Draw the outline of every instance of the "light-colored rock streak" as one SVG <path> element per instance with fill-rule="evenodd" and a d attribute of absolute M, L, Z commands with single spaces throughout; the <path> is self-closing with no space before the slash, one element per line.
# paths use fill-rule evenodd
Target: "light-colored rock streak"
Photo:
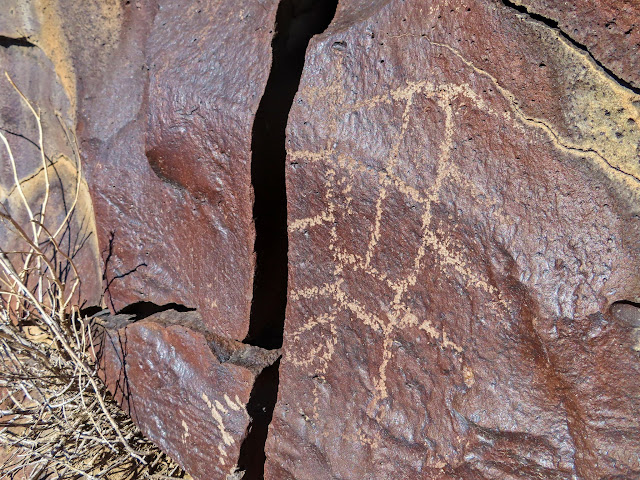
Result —
<path fill-rule="evenodd" d="M 222 443 L 217 446 L 220 454 L 223 456 L 220 459 L 221 464 L 225 465 L 225 460 L 223 457 L 229 457 L 225 448 L 232 445 L 236 442 L 232 435 L 228 432 L 224 423 L 223 416 L 229 413 L 229 410 L 225 407 L 217 400 L 211 401 L 205 393 L 201 393 L 201 397 L 208 407 L 210 409 L 212 417 L 217 424 L 219 432 L 222 438 Z M 244 408 L 236 395 L 235 401 L 231 400 L 225 393 L 224 399 L 229 408 L 236 411 L 242 410 Z"/>

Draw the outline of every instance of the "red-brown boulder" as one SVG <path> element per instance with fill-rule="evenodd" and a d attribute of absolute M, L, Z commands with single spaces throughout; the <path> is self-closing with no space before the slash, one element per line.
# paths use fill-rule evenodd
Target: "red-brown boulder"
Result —
<path fill-rule="evenodd" d="M 160 304 L 177 303 L 196 308 L 218 334 L 241 340 L 247 335 L 254 274 L 254 230 L 252 214 L 251 159 L 251 135 L 254 116 L 267 80 L 271 61 L 270 47 L 277 2 L 252 0 L 237 2 L 201 2 L 166 0 L 155 2 L 119 2 L 108 7 L 93 1 L 90 6 L 73 1 L 61 0 L 60 19 L 67 44 L 66 50 L 77 79 L 78 130 L 96 215 L 98 236 L 105 263 L 108 304 L 114 311 L 139 300 Z M 97 13 L 87 17 L 88 9 Z"/>
<path fill-rule="evenodd" d="M 311 42 L 301 85 L 288 122 L 289 297 L 278 400 L 267 443 L 266 479 L 310 479 L 417 478 L 432 479 L 637 478 L 640 474 L 640 364 L 636 328 L 618 306 L 636 313 L 640 298 L 638 217 L 640 96 L 599 67 L 588 54 L 552 27 L 498 1 L 343 1 L 329 30 Z M 631 46 L 618 44 L 621 56 L 632 58 Z"/>
<path fill-rule="evenodd" d="M 201 317 L 195 312 L 179 312 L 168 310 L 131 323 L 126 315 L 101 317 L 106 329 L 100 339 L 100 356 L 107 385 L 111 391 L 147 437 L 151 439 L 181 465 L 196 480 L 224 479 L 238 473 L 241 448 L 250 430 L 252 418 L 247 410 L 256 379 L 261 372 L 276 361 L 280 352 L 264 350 L 220 337 L 205 330 Z M 249 458 L 244 461 L 253 461 L 261 452 L 247 452 Z"/>

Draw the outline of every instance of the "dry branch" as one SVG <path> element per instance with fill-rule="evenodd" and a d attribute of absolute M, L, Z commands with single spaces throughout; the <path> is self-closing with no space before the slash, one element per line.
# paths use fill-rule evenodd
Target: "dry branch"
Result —
<path fill-rule="evenodd" d="M 61 249 L 62 239 L 73 218 L 81 183 L 80 157 L 75 139 L 58 116 L 76 161 L 76 177 L 74 199 L 60 225 L 52 225 L 52 217 L 45 214 L 51 198 L 48 160 L 45 154 L 41 113 L 6 75 L 10 82 L 33 116 L 38 130 L 38 146 L 42 163 L 44 196 L 38 205 L 30 205 L 18 177 L 17 161 L 7 137 L 0 130 L 0 138 L 27 221 L 22 223 L 12 214 L 4 203 L 0 203 L 0 221 L 22 244 L 11 252 L 0 246 L 0 446 L 6 449 L 0 471 L 2 478 L 90 479 L 187 478 L 186 474 L 139 431 L 130 418 L 121 410 L 100 379 L 94 339 L 100 335 L 100 325 L 91 318 L 81 318 L 77 296 L 81 276 L 70 257 Z"/>

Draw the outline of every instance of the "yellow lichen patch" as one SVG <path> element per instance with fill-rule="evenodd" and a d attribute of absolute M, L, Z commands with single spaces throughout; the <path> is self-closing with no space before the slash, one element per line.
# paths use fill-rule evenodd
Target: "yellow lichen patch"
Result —
<path fill-rule="evenodd" d="M 35 0 L 35 13 L 39 16 L 40 30 L 32 42 L 42 49 L 53 64 L 56 73 L 70 101 L 73 113 L 77 109 L 77 82 L 76 73 L 70 41 L 86 41 L 90 40 L 100 46 L 100 50 L 92 49 L 91 54 L 96 60 L 105 59 L 110 51 L 115 47 L 119 39 L 121 30 L 122 2 L 115 0 L 108 0 L 77 2 L 77 5 L 67 3 L 63 6 L 61 0 Z M 76 8 L 81 9 L 81 17 L 87 22 L 84 31 L 91 33 L 91 39 L 74 38 L 71 40 L 64 19 L 69 16 L 68 8 Z M 80 17 L 80 11 L 75 12 Z"/>
<path fill-rule="evenodd" d="M 563 109 L 565 118 L 562 126 L 553 124 L 548 118 L 537 118 L 526 113 L 513 93 L 503 86 L 495 77 L 463 56 L 461 52 L 447 44 L 434 42 L 430 44 L 447 49 L 476 72 L 490 79 L 498 91 L 510 104 L 514 118 L 526 125 L 537 128 L 547 135 L 558 150 L 573 156 L 588 159 L 626 193 L 637 199 L 640 195 L 640 167 L 638 147 L 640 139 L 640 97 L 612 80 L 586 53 L 580 51 L 557 33 L 536 22 L 532 22 L 532 28 L 539 29 L 540 36 L 549 42 L 550 47 L 557 51 L 562 44 L 561 60 L 564 70 L 573 73 L 567 80 L 567 88 L 572 91 L 568 96 L 570 102 Z"/>
<path fill-rule="evenodd" d="M 640 159 L 638 150 L 640 143 L 640 96 L 616 82 L 585 52 L 578 49 L 558 33 L 536 22 L 531 22 L 532 27 L 539 31 L 541 39 L 549 51 L 555 51 L 566 71 L 567 103 L 563 105 L 566 123 L 575 129 L 568 134 L 559 135 L 564 144 L 596 152 L 604 158 L 611 166 L 637 178 L 640 188 Z M 612 173 L 612 178 L 617 177 L 616 173 Z"/>
<path fill-rule="evenodd" d="M 60 188 L 56 186 L 62 185 L 66 198 L 73 200 L 75 192 L 78 172 L 75 164 L 65 156 L 59 156 L 47 167 L 48 175 L 52 184 L 51 190 L 53 195 Z M 87 182 L 82 178 L 79 185 L 78 198 L 75 208 L 75 215 L 84 219 L 86 230 L 96 232 L 95 220 Z M 44 194 L 44 169 L 40 168 L 37 172 L 20 180 L 20 185 L 27 200 L 35 205 L 36 200 Z M 10 208 L 22 209 L 22 202 L 17 192 L 17 188 L 13 187 L 9 192 L 0 192 L 0 201 L 7 201 Z"/>
<path fill-rule="evenodd" d="M 86 238 L 87 241 L 73 246 L 71 253 L 73 256 L 82 248 L 87 255 L 94 259 L 95 272 L 82 271 L 83 278 L 101 278 L 100 263 L 100 254 L 97 241 L 95 217 L 88 187 L 85 180 L 81 179 L 78 187 L 77 182 L 77 167 L 71 160 L 64 156 L 59 156 L 49 165 L 47 170 L 51 185 L 51 198 L 50 205 L 45 214 L 44 224 L 51 234 L 55 233 L 64 222 L 67 212 L 63 207 L 70 208 L 78 188 L 78 196 L 71 220 L 73 225 L 82 230 L 79 238 Z M 45 192 L 44 186 L 45 182 L 44 168 L 40 168 L 37 172 L 25 178 L 20 180 L 20 186 L 27 201 L 32 209 L 40 204 Z M 15 187 L 7 192 L 0 192 L 0 202 L 4 203 L 17 219 L 21 218 L 26 211 L 19 190 Z M 62 200 L 63 195 L 66 200 L 66 205 Z M 60 237 L 55 238 L 59 241 Z"/>

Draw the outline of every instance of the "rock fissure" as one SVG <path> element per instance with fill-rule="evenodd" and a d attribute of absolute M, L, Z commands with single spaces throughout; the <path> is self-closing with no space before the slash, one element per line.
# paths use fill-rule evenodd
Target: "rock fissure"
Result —
<path fill-rule="evenodd" d="M 255 197 L 253 210 L 256 234 L 255 248 L 256 262 L 249 330 L 245 343 L 266 349 L 276 349 L 282 346 L 287 295 L 287 281 L 288 269 L 287 204 L 285 178 L 286 152 L 286 129 L 289 112 L 298 89 L 305 61 L 306 48 L 312 36 L 323 32 L 333 19 L 338 0 L 282 0 L 278 7 L 275 24 L 276 33 L 272 42 L 272 64 L 270 74 L 253 124 L 251 178 Z M 243 479 L 248 480 L 263 478 L 265 457 L 264 448 L 277 396 L 279 377 L 277 361 L 262 372 L 256 380 L 247 409 L 252 421 L 241 447 L 238 468 L 245 471 Z"/>
<path fill-rule="evenodd" d="M 184 328 L 203 336 L 210 350 L 221 364 L 228 363 L 245 368 L 259 377 L 265 369 L 271 367 L 277 362 L 280 352 L 279 350 L 267 350 L 218 335 L 209 330 L 199 313 L 195 309 L 177 304 L 156 305 L 151 302 L 139 302 L 128 306 L 115 314 L 110 314 L 110 310 L 103 310 L 93 315 L 98 319 L 101 325 L 108 330 L 114 331 L 128 326 L 133 323 L 143 320 L 165 327 L 175 326 Z"/>
<path fill-rule="evenodd" d="M 265 447 L 268 431 L 275 407 L 279 382 L 279 359 L 271 365 L 263 369 L 261 373 L 257 376 L 246 409 L 251 419 L 251 423 L 247 435 L 241 444 L 237 467 L 237 472 L 243 472 L 243 480 L 264 479 L 264 465 L 266 460 Z"/>
<path fill-rule="evenodd" d="M 217 334 L 197 311 L 177 304 L 156 305 L 145 301 L 125 308 L 113 316 L 107 309 L 93 315 L 100 327 L 95 333 L 97 358 L 109 390 L 147 436 L 168 452 L 172 452 L 176 461 L 195 478 L 224 478 L 210 475 L 215 471 L 236 477 L 242 473 L 237 467 L 244 441 L 252 423 L 265 432 L 269 421 L 255 421 L 271 414 L 276 395 L 264 395 L 271 389 L 277 389 L 277 361 L 281 351 L 263 349 Z M 180 384 L 170 383 L 161 385 L 145 376 L 145 381 L 138 381 L 151 367 L 156 373 L 155 378 L 179 378 Z M 259 445 L 244 456 L 252 461 L 242 470 L 251 470 L 264 452 Z M 213 468 L 202 461 L 212 454 L 219 454 L 219 466 Z M 181 452 L 192 443 L 204 447 L 193 449 L 194 457 Z M 259 442 L 260 435 L 250 435 Z M 159 428 L 158 424 L 166 424 L 167 428 Z"/>
<path fill-rule="evenodd" d="M 92 317 L 106 386 L 143 432 L 196 480 L 363 478 L 636 478 L 639 474 L 638 400 L 640 396 L 640 288 L 634 268 L 640 261 L 636 208 L 639 189 L 640 30 L 636 24 L 640 7 L 623 0 L 466 0 L 342 0 L 328 30 L 306 42 L 330 20 L 336 0 L 244 0 L 240 2 L 179 2 L 172 0 L 107 7 L 102 0 L 56 0 L 56 13 L 44 4 L 22 9 L 19 0 L 5 0 L 0 8 L 0 59 L 27 97 L 42 110 L 45 132 L 57 132 L 56 111 L 75 129 L 84 164 L 78 208 L 60 245 L 75 260 L 82 279 L 81 318 Z M 41 202 L 41 167 L 33 118 L 8 82 L 0 82 L 7 103 L 0 110 L 0 123 L 15 150 L 21 181 L 30 204 Z M 53 176 L 50 222 L 62 221 L 77 175 L 68 137 L 45 135 Z M 26 222 L 10 175 L 0 175 L 0 190 L 12 215 Z M 5 250 L 20 251 L 10 232 L 0 231 Z M 8 156 L 0 155 L 0 171 L 11 172 Z"/>
<path fill-rule="evenodd" d="M 438 46 L 446 49 L 450 51 L 466 64 L 480 74 L 485 76 L 493 83 L 504 98 L 509 102 L 514 113 L 525 123 L 531 124 L 541 129 L 549 135 L 553 142 L 558 148 L 577 155 L 593 155 L 607 167 L 612 169 L 624 175 L 635 182 L 640 182 L 640 178 L 616 165 L 600 152 L 593 148 L 583 148 L 575 145 L 571 145 L 562 139 L 559 133 L 550 125 L 541 119 L 528 116 L 525 114 L 519 105 L 514 94 L 500 84 L 497 79 L 488 72 L 474 64 L 462 55 L 458 50 L 447 44 L 432 41 L 424 33 L 420 36 L 432 45 Z"/>
<path fill-rule="evenodd" d="M 195 311 L 197 309 L 188 307 L 188 306 L 175 303 L 171 303 L 160 305 L 147 301 L 140 301 L 125 307 L 118 312 L 119 314 L 130 315 L 137 321 L 159 313 L 170 311 L 185 312 Z"/>
<path fill-rule="evenodd" d="M 540 125 L 545 130 L 546 130 L 560 148 L 580 154 L 591 154 L 596 156 L 608 167 L 628 177 L 636 182 L 640 183 L 640 179 L 636 176 L 615 165 L 598 151 L 592 148 L 582 148 L 565 144 L 561 140 L 558 134 L 547 124 L 542 121 L 543 120 L 522 116 L 526 121 L 531 123 Z"/>
<path fill-rule="evenodd" d="M 560 28 L 558 21 L 551 19 L 539 14 L 529 11 L 529 9 L 523 5 L 519 5 L 508 0 L 501 0 L 503 5 L 526 15 L 533 20 L 540 22 L 549 27 L 557 31 L 559 35 L 576 48 L 586 53 L 589 57 L 599 67 L 613 80 L 619 85 L 637 94 L 640 94 L 640 88 L 634 86 L 630 83 L 617 75 L 594 56 L 585 44 L 580 43 Z"/>
<path fill-rule="evenodd" d="M 8 48 L 13 46 L 22 47 L 36 47 L 36 45 L 32 43 L 25 37 L 20 37 L 16 38 L 5 36 L 0 36 L 0 47 L 4 48 Z"/>

